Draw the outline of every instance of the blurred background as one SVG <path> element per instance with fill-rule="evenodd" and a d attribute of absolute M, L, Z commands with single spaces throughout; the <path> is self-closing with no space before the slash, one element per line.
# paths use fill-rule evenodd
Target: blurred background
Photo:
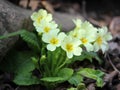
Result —
<path fill-rule="evenodd" d="M 94 25 L 99 27 L 104 26 L 108 26 L 112 33 L 115 34 L 120 32 L 118 29 L 120 28 L 119 26 L 120 24 L 120 9 L 119 0 L 8 0 L 11 2 L 23 8 L 29 9 L 33 11 L 36 11 L 40 9 L 41 8 L 43 8 L 47 10 L 51 13 L 59 12 L 64 13 L 66 13 L 73 16 L 75 15 L 75 16 L 77 15 L 78 17 L 82 17 L 82 19 L 87 20 L 94 24 Z"/>

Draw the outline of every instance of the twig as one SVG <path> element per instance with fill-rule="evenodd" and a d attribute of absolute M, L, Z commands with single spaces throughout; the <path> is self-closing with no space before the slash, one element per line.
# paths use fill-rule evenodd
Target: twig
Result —
<path fill-rule="evenodd" d="M 119 74 L 120 72 L 115 66 L 112 62 L 109 56 L 110 55 L 107 55 L 109 63 L 110 63 L 114 70 L 118 72 Z"/>
<path fill-rule="evenodd" d="M 109 83 L 110 87 L 112 83 L 111 83 L 114 77 L 120 73 L 120 72 L 115 66 L 112 62 L 109 56 L 110 55 L 106 55 L 108 59 L 109 63 L 110 63 L 114 70 L 114 72 L 113 70 L 110 74 L 106 74 L 104 78 L 104 85 L 106 85 L 106 83 L 110 82 Z"/>
<path fill-rule="evenodd" d="M 3 84 L 0 86 L 0 90 L 5 90 L 5 88 L 8 88 L 10 90 L 15 90 L 10 86 L 12 85 L 7 84 Z"/>
<path fill-rule="evenodd" d="M 118 73 L 117 71 L 113 71 L 109 74 L 106 74 L 104 78 L 104 85 L 106 85 L 109 81 L 110 86 L 113 79 Z"/>
<path fill-rule="evenodd" d="M 16 89 L 15 87 L 15 90 L 19 90 L 20 89 L 19 85 Z"/>

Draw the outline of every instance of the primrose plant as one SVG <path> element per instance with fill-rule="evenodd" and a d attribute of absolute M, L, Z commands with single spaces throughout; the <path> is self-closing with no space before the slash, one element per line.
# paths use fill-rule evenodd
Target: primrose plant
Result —
<path fill-rule="evenodd" d="M 103 79 L 104 74 L 102 71 L 89 68 L 79 68 L 75 71 L 74 69 L 70 68 L 71 66 L 76 60 L 81 61 L 88 59 L 92 62 L 92 58 L 94 58 L 100 62 L 99 58 L 95 52 L 99 51 L 101 49 L 103 53 L 109 48 L 108 45 L 107 41 L 111 40 L 112 38 L 110 32 L 108 32 L 106 27 L 99 28 L 95 28 L 92 24 L 87 21 L 84 21 L 84 22 L 79 19 L 77 19 L 73 20 L 74 24 L 75 24 L 75 28 L 69 32 L 66 33 L 61 31 L 56 23 L 53 19 L 51 14 L 47 13 L 47 11 L 41 8 L 38 12 L 34 12 L 31 16 L 32 21 L 36 31 L 32 32 L 24 31 L 20 34 L 23 39 L 23 40 L 27 42 L 29 47 L 32 49 L 32 54 L 29 54 L 30 59 L 32 59 L 32 65 L 27 63 L 26 68 L 22 67 L 22 69 L 16 70 L 15 75 L 16 75 L 13 81 L 17 84 L 20 85 L 24 85 L 41 84 L 47 87 L 49 89 L 47 90 L 53 89 L 60 83 L 67 81 L 72 85 L 76 87 L 71 87 L 71 88 L 67 90 L 78 90 L 85 90 L 85 85 L 83 82 L 84 78 L 90 78 L 96 80 L 96 86 L 101 87 L 103 86 L 103 82 L 102 77 Z M 33 72 L 36 70 L 39 72 L 38 75 L 34 75 L 34 74 L 29 72 Z M 20 78 L 24 78 L 27 77 L 27 79 L 23 79 L 20 83 Z M 29 50 L 29 52 L 27 54 L 31 52 Z M 27 56 L 25 52 L 25 55 Z M 20 56 L 19 53 L 18 56 Z M 24 72 L 23 73 L 23 74 L 20 73 Z M 19 63 L 18 66 L 20 65 Z"/>
<path fill-rule="evenodd" d="M 108 50 L 108 45 L 107 41 L 111 40 L 112 38 L 111 34 L 108 32 L 106 27 L 100 28 L 96 29 L 98 28 L 93 27 L 93 25 L 86 21 L 84 22 L 80 21 L 82 20 L 77 19 L 73 21 L 75 25 L 75 28 L 71 31 L 66 34 L 66 33 L 60 31 L 57 24 L 53 20 L 52 15 L 47 13 L 45 10 L 42 9 L 37 12 L 34 12 L 31 17 L 31 18 L 33 21 L 33 25 L 35 26 L 36 30 L 41 38 L 41 42 L 46 43 L 43 45 L 45 45 L 44 49 L 47 49 L 47 51 L 44 55 L 45 60 L 43 61 L 45 64 L 42 68 L 44 67 L 45 68 L 47 67 L 50 74 L 47 73 L 47 70 L 43 70 L 43 77 L 41 80 L 45 82 L 53 82 L 58 83 L 66 80 L 72 76 L 73 74 L 73 70 L 69 68 L 68 69 L 68 64 L 74 62 L 74 59 L 71 59 L 75 56 L 79 56 L 83 53 L 81 52 L 85 50 L 88 52 L 92 52 L 91 51 L 97 52 L 100 49 L 102 49 L 103 53 L 107 50 Z M 65 72 L 67 76 L 68 73 L 68 77 L 64 77 Z M 42 66 L 38 67 L 41 68 L 41 67 Z M 83 49 L 84 48 L 86 49 Z"/>

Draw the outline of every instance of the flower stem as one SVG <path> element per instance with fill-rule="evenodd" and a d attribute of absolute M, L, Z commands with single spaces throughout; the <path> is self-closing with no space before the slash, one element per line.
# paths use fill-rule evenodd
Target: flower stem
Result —
<path fill-rule="evenodd" d="M 58 67 L 58 70 L 62 68 L 66 63 L 69 59 L 67 57 L 64 62 Z"/>

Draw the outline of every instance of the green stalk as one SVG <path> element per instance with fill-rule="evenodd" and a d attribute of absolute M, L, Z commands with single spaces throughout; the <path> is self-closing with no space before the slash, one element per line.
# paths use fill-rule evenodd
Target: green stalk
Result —
<path fill-rule="evenodd" d="M 65 61 L 58 67 L 58 70 L 62 68 L 66 63 L 69 59 L 66 57 Z"/>
<path fill-rule="evenodd" d="M 56 59 L 54 55 L 54 52 L 51 52 L 51 58 L 52 56 L 51 63 L 51 73 L 53 77 L 55 72 L 55 66 L 54 68 L 55 64 L 55 61 Z"/>
<path fill-rule="evenodd" d="M 49 74 L 49 76 L 53 75 L 51 73 L 51 63 L 52 59 L 51 54 L 53 52 L 47 51 L 47 57 L 46 55 L 47 58 L 45 63 L 47 64 L 43 67 L 47 67 L 48 70 L 47 70 Z"/>
<path fill-rule="evenodd" d="M 56 72 L 55 74 L 56 70 L 57 66 L 56 68 L 59 58 L 60 58 L 59 55 L 61 54 L 61 50 L 62 49 L 58 48 L 53 52 L 51 58 L 52 56 L 52 63 L 51 74 L 52 72 L 53 76 L 56 76 Z"/>
<path fill-rule="evenodd" d="M 64 58 L 62 54 L 64 54 L 60 52 L 57 58 L 57 61 L 54 67 L 55 68 L 54 72 L 55 70 L 54 74 L 56 75 L 57 74 L 59 65 L 61 65 L 62 61 L 63 63 Z"/>
<path fill-rule="evenodd" d="M 59 58 L 59 62 L 58 62 L 56 67 L 55 72 L 56 73 L 65 65 L 68 60 L 67 55 L 66 57 L 65 53 L 62 53 L 60 54 L 58 60 Z"/>
<path fill-rule="evenodd" d="M 58 67 L 65 61 L 66 57 L 66 54 L 63 50 L 60 54 L 58 60 L 59 58 L 59 60 L 56 67 Z"/>

